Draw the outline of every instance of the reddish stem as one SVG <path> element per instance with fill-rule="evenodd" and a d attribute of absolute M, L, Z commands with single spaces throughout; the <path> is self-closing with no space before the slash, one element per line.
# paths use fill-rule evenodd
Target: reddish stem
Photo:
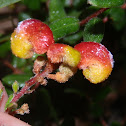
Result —
<path fill-rule="evenodd" d="M 121 7 L 122 9 L 126 9 L 126 3 L 124 3 Z"/>
<path fill-rule="evenodd" d="M 38 84 L 39 82 L 38 83 L 38 78 L 43 77 L 44 78 L 45 77 L 54 70 L 54 65 L 49 62 L 48 62 L 44 70 L 45 71 L 40 72 L 42 73 L 37 74 L 32 78 L 26 82 L 24 87 L 13 97 L 12 102 L 17 102 L 23 95 L 27 93 L 27 92 L 30 88 L 32 86 L 36 83 Z"/>
<path fill-rule="evenodd" d="M 110 8 L 101 8 L 101 9 L 97 11 L 83 20 L 81 21 L 80 22 L 80 26 L 84 25 L 85 24 L 91 19 L 98 16 L 98 15 L 102 13 L 108 9 Z"/>

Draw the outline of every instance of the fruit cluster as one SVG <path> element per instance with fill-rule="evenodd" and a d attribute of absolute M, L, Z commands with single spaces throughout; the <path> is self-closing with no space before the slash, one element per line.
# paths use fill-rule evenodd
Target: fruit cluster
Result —
<path fill-rule="evenodd" d="M 11 37 L 11 48 L 14 55 L 18 57 L 27 59 L 32 57 L 34 53 L 41 54 L 42 54 L 46 53 L 48 61 L 53 64 L 58 64 L 59 66 L 59 71 L 55 74 L 48 74 L 47 78 L 53 79 L 61 83 L 62 83 L 66 82 L 69 78 L 75 74 L 78 68 L 83 70 L 83 74 L 85 77 L 87 79 L 92 83 L 96 84 L 101 82 L 105 80 L 111 73 L 113 66 L 113 57 L 111 53 L 106 49 L 106 47 L 101 44 L 94 42 L 82 42 L 76 45 L 75 46 L 74 48 L 68 45 L 63 44 L 55 43 L 54 42 L 53 34 L 50 28 L 44 23 L 38 20 L 34 19 L 28 19 L 19 23 L 18 27 L 15 29 Z M 44 57 L 39 57 L 39 61 L 43 61 L 41 62 L 36 62 L 39 67 L 38 71 L 40 71 L 41 67 L 47 62 L 42 58 Z"/>

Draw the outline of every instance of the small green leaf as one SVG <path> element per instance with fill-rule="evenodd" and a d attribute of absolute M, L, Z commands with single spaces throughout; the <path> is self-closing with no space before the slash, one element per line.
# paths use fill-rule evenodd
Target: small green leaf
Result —
<path fill-rule="evenodd" d="M 15 80 L 18 81 L 19 85 L 19 87 L 23 87 L 25 84 L 25 82 L 29 80 L 31 76 L 32 75 L 24 74 L 18 74 L 20 75 L 16 74 L 10 74 L 12 75 L 8 75 L 3 78 L 2 77 L 2 81 L 8 85 L 8 86 L 12 86 L 12 85 Z"/>
<path fill-rule="evenodd" d="M 1 58 L 5 57 L 10 49 L 10 41 L 6 42 L 5 42 L 0 45 L 0 56 Z"/>
<path fill-rule="evenodd" d="M 17 92 L 19 89 L 19 85 L 17 81 L 15 81 L 12 85 L 13 92 L 16 93 L 17 93 Z"/>
<path fill-rule="evenodd" d="M 86 24 L 84 29 L 83 38 L 85 42 L 91 41 L 92 42 L 96 42 L 100 43 L 102 41 L 104 34 L 104 25 L 101 19 L 99 18 L 94 18 L 92 19 Z"/>
<path fill-rule="evenodd" d="M 49 16 L 50 22 L 52 22 L 58 19 L 64 18 L 66 15 L 66 13 L 65 13 L 63 4 L 61 0 L 50 0 L 49 7 Z"/>
<path fill-rule="evenodd" d="M 13 98 L 13 94 L 11 94 L 8 99 L 5 105 L 5 111 L 11 103 L 11 102 Z"/>
<path fill-rule="evenodd" d="M 0 0 L 0 8 L 13 4 L 20 1 L 22 0 Z"/>
<path fill-rule="evenodd" d="M 55 41 L 56 40 L 58 40 L 63 37 L 67 35 L 78 31 L 79 29 L 80 24 L 79 26 L 79 20 L 77 18 L 71 17 L 67 17 L 65 18 L 59 19 L 55 21 L 50 24 L 50 27 L 53 33 Z"/>
<path fill-rule="evenodd" d="M 96 6 L 102 8 L 108 8 L 122 5 L 124 2 L 124 0 L 88 0 L 88 3 L 92 5 L 92 6 Z"/>
<path fill-rule="evenodd" d="M 0 89 L 0 100 L 1 100 L 3 93 L 3 89 Z"/>

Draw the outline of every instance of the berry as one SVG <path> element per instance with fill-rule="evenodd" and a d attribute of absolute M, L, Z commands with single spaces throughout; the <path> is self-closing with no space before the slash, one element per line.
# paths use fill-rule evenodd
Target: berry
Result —
<path fill-rule="evenodd" d="M 48 26 L 44 23 L 39 20 L 35 19 L 28 19 L 19 23 L 17 28 L 15 30 L 11 37 L 11 48 L 13 53 L 17 56 L 21 58 L 28 58 L 32 57 L 32 56 L 34 52 L 38 54 L 42 54 L 47 52 L 49 46 L 54 43 L 53 35 L 52 32 Z"/>
<path fill-rule="evenodd" d="M 62 63 L 67 64 L 72 67 L 76 67 L 80 60 L 80 53 L 75 49 L 70 46 L 64 44 L 60 44 L 56 43 L 58 44 L 52 44 L 49 48 L 47 52 L 48 59 L 53 63 L 57 63 L 64 62 Z"/>
<path fill-rule="evenodd" d="M 85 77 L 87 79 L 92 83 L 96 84 L 101 82 L 105 80 L 111 73 L 113 67 L 113 63 L 114 63 L 112 54 L 108 51 L 104 45 L 94 42 L 82 42 L 78 44 L 77 44 L 74 48 L 78 50 L 81 54 L 81 59 L 79 65 L 78 63 L 78 68 L 83 70 L 83 74 Z"/>
<path fill-rule="evenodd" d="M 77 70 L 77 66 L 79 62 L 81 57 L 80 58 L 80 53 L 75 49 L 67 45 L 63 44 L 52 44 L 49 48 L 47 52 L 47 56 L 51 63 L 61 63 L 59 67 L 59 72 L 58 72 L 55 74 L 48 74 L 48 78 L 53 79 L 61 83 L 66 83 L 64 82 L 68 81 L 69 78 L 75 74 Z"/>

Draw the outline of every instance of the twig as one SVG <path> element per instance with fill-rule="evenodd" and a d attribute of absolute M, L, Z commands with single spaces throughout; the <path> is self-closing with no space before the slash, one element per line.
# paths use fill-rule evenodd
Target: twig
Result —
<path fill-rule="evenodd" d="M 122 9 L 126 9 L 126 3 L 124 3 L 121 7 Z"/>
<path fill-rule="evenodd" d="M 98 16 L 98 15 L 102 13 L 108 9 L 110 8 L 101 8 L 101 9 L 97 11 L 83 20 L 81 21 L 80 22 L 80 26 L 84 25 L 85 24 L 91 19 Z"/>
<path fill-rule="evenodd" d="M 27 93 L 27 92 L 30 88 L 32 86 L 37 83 L 38 86 L 38 83 L 42 83 L 37 81 L 40 79 L 38 78 L 44 78 L 55 69 L 55 66 L 49 62 L 48 62 L 46 67 L 45 67 L 44 71 L 40 72 L 42 73 L 37 74 L 32 78 L 26 82 L 24 87 L 13 97 L 12 102 L 17 102 L 23 95 Z"/>

